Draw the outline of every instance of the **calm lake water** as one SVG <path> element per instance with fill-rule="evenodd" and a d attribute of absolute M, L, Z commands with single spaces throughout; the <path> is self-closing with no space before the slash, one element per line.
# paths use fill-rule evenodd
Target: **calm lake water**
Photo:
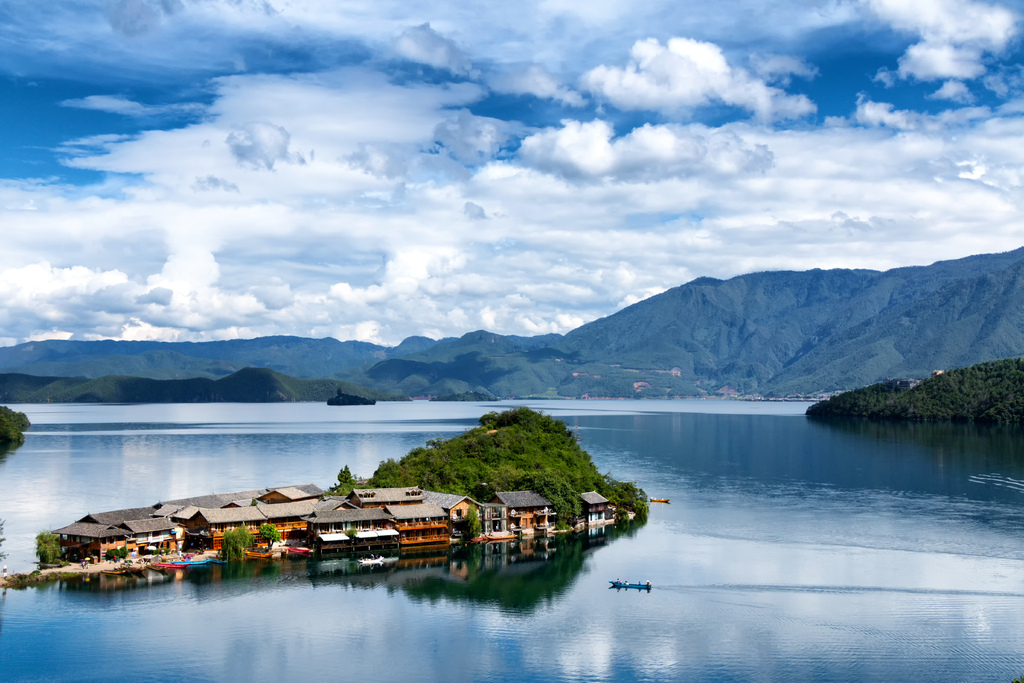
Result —
<path fill-rule="evenodd" d="M 805 404 L 709 402 L 566 402 L 528 403 L 578 428 L 579 439 L 602 471 L 639 483 L 651 496 L 672 498 L 671 505 L 653 505 L 649 524 L 602 535 L 438 555 L 404 555 L 386 571 L 363 571 L 349 561 L 254 563 L 139 579 L 106 578 L 5 592 L 0 600 L 0 680 L 11 681 L 333 680 L 360 677 L 383 681 L 520 680 L 881 681 L 916 680 L 1009 682 L 1024 671 L 1024 433 L 1013 428 L 811 421 L 802 416 Z M 513 405 L 415 403 L 333 408 L 318 404 L 248 405 L 20 405 L 34 423 L 24 446 L 0 454 L 0 518 L 6 519 L 4 548 L 11 571 L 31 569 L 34 534 L 95 512 L 203 493 L 302 483 L 331 484 L 342 465 L 369 476 L 379 461 L 472 426 L 481 413 Z M 613 578 L 653 581 L 651 593 L 608 589 Z"/>

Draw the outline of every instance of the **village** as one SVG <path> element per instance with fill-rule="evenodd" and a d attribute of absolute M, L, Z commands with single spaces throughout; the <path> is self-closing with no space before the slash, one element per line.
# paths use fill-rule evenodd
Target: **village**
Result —
<path fill-rule="evenodd" d="M 416 487 L 384 488 L 356 488 L 346 497 L 329 495 L 314 484 L 308 484 L 207 495 L 159 502 L 151 506 L 87 514 L 70 525 L 52 531 L 59 539 L 61 557 L 68 562 L 101 563 L 113 550 L 134 557 L 169 554 L 219 552 L 226 531 L 245 526 L 257 542 L 267 548 L 262 557 L 293 551 L 325 554 L 426 547 L 465 542 L 494 542 L 516 538 L 551 535 L 556 531 L 558 518 L 549 500 L 532 491 L 497 492 L 488 502 L 479 502 L 468 496 L 431 491 Z M 580 494 L 582 514 L 563 526 L 579 529 L 612 523 L 614 509 L 605 497 L 593 491 Z M 276 545 L 261 537 L 259 528 L 270 523 L 282 538 Z M 480 535 L 470 538 L 470 518 L 477 518 Z"/>

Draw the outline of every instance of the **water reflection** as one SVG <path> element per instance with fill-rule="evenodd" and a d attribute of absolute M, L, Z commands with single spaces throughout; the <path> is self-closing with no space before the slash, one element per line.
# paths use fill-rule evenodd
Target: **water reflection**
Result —
<path fill-rule="evenodd" d="M 229 583 L 231 591 L 252 589 L 256 584 L 260 590 L 308 585 L 314 587 L 340 586 L 403 592 L 415 602 L 441 602 L 487 604 L 510 612 L 528 614 L 543 605 L 550 605 L 569 590 L 585 570 L 586 561 L 591 553 L 618 538 L 634 538 L 640 525 L 596 527 L 580 534 L 564 534 L 553 537 L 517 539 L 511 542 L 479 544 L 403 552 L 387 556 L 384 567 L 363 567 L 352 556 L 318 559 L 249 560 L 187 570 L 149 571 L 141 577 L 100 575 L 47 584 L 42 590 L 94 593 L 131 592 L 167 584 L 186 583 L 195 588 Z"/>

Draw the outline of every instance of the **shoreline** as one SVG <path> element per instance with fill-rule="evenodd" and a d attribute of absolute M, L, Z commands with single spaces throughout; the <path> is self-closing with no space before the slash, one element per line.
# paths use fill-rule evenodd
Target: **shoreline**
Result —
<path fill-rule="evenodd" d="M 15 573 L 9 574 L 5 577 L 0 576 L 0 589 L 15 588 L 23 588 L 66 578 L 79 577 L 90 577 L 102 574 L 104 570 L 116 569 L 121 565 L 121 561 L 102 560 L 93 564 L 87 564 L 84 570 L 80 563 L 74 563 L 61 567 L 54 567 L 38 570 L 38 575 L 34 572 Z M 216 551 L 206 551 L 194 554 L 194 559 L 204 559 L 218 556 Z M 19 579 L 24 578 L 24 583 Z"/>

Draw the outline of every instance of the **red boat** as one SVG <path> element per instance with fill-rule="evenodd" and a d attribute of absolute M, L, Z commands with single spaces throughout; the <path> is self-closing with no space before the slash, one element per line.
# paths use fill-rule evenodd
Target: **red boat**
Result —
<path fill-rule="evenodd" d="M 165 569 L 181 569 L 186 568 L 192 563 L 188 562 L 153 562 L 150 566 L 154 568 Z"/>
<path fill-rule="evenodd" d="M 287 550 L 288 554 L 292 555 L 303 556 L 308 556 L 312 554 L 312 550 L 308 548 L 300 547 L 289 547 Z"/>

